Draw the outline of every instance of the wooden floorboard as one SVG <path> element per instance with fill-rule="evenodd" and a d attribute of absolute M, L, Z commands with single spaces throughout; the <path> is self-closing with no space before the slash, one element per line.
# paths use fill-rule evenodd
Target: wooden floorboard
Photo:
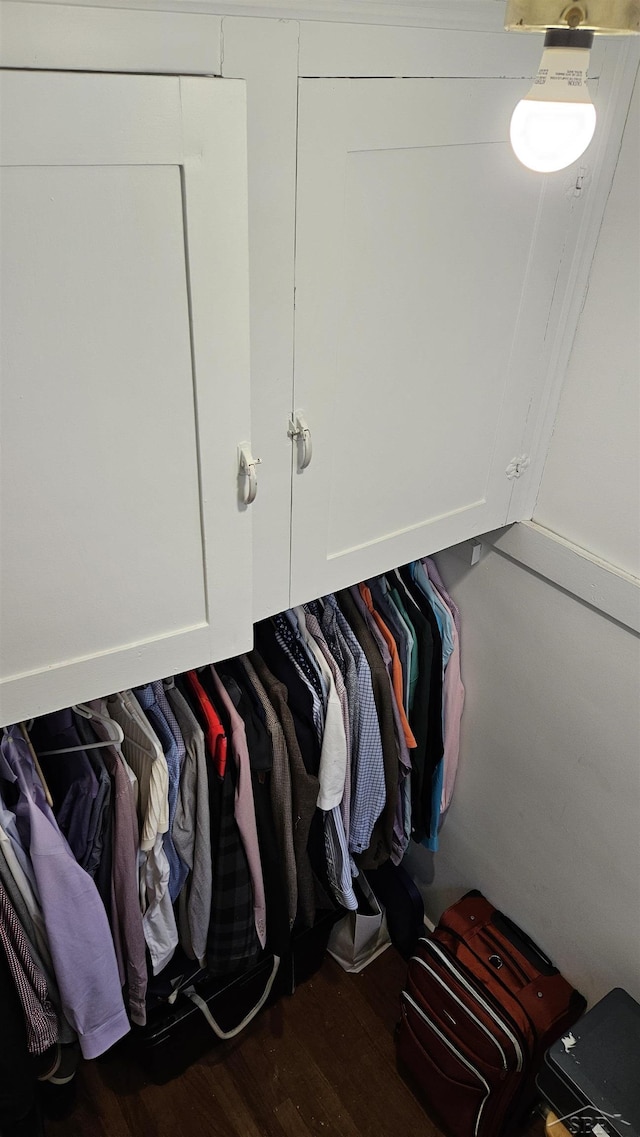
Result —
<path fill-rule="evenodd" d="M 153 1084 L 123 1050 L 82 1066 L 77 1076 L 77 1103 L 70 1117 L 46 1123 L 46 1137 L 440 1137 L 439 1132 L 396 1071 L 393 1034 L 398 1015 L 398 998 L 407 966 L 392 947 L 358 975 L 348 975 L 329 957 L 318 974 L 262 1014 L 237 1040 L 212 1047 L 179 1077 L 163 1085 Z M 542 1137 L 543 1125 L 535 1122 L 525 1137 Z"/>

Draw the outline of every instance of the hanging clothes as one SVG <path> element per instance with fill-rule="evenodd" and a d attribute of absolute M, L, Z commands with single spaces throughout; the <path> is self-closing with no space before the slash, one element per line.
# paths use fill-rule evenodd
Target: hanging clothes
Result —
<path fill-rule="evenodd" d="M 453 793 L 459 757 L 460 741 L 460 728 L 465 699 L 465 691 L 461 676 L 461 666 L 460 647 L 461 627 L 460 614 L 456 604 L 446 590 L 435 563 L 431 558 L 426 558 L 424 562 L 430 579 L 452 617 L 453 623 L 452 633 L 453 647 L 445 675 L 443 688 L 444 744 L 444 773 L 441 806 L 442 813 L 448 809 Z"/>
<path fill-rule="evenodd" d="M 23 1010 L 29 1054 L 42 1055 L 59 1040 L 56 1011 L 49 999 L 47 981 L 44 974 L 34 961 L 18 917 L 3 886 L 0 881 L 0 948 L 4 955 L 16 987 Z"/>
<path fill-rule="evenodd" d="M 97 819 L 100 807 L 96 800 L 99 789 L 99 784 L 88 756 L 81 748 L 81 740 L 70 708 L 43 716 L 34 721 L 31 740 L 36 751 L 53 798 L 53 810 L 60 829 L 66 838 L 78 863 L 84 868 L 91 859 Z M 75 753 L 48 755 L 43 752 L 62 749 L 77 748 Z"/>
<path fill-rule="evenodd" d="M 319 779 L 306 768 L 293 715 L 289 705 L 289 694 L 287 688 L 269 669 L 259 653 L 255 650 L 247 657 L 262 685 L 281 726 L 288 756 L 291 785 L 292 822 L 298 904 L 296 910 L 298 919 L 303 926 L 310 926 L 314 924 L 316 906 L 314 882 L 309 849 L 310 830 L 315 815 L 319 789 Z"/>
<path fill-rule="evenodd" d="M 394 721 L 392 694 L 387 669 L 364 617 L 359 610 L 350 590 L 342 590 L 335 595 L 342 612 L 366 658 L 372 679 L 373 691 L 381 737 L 384 769 L 385 795 L 384 808 L 375 821 L 369 845 L 359 858 L 360 868 L 375 868 L 390 856 L 393 850 L 393 835 L 398 787 L 398 751 Z"/>
<path fill-rule="evenodd" d="M 353 709 L 351 716 L 354 729 L 352 748 L 352 802 L 349 831 L 349 848 L 352 853 L 364 853 L 369 847 L 374 826 L 383 810 L 386 798 L 384 758 L 380 725 L 374 695 L 371 670 L 364 652 L 342 612 L 334 594 L 325 598 L 323 624 L 328 641 L 332 647 L 334 643 L 347 661 L 352 660 L 355 683 L 347 678 L 350 705 Z"/>
<path fill-rule="evenodd" d="M 234 814 L 242 839 L 250 873 L 253 893 L 255 927 L 260 945 L 263 949 L 266 942 L 266 913 L 264 887 L 257 832 L 255 810 L 251 780 L 251 766 L 244 725 L 215 668 L 211 666 L 208 672 L 212 680 L 216 696 L 227 717 L 229 728 L 228 736 L 229 748 L 235 764 L 235 776 L 234 780 L 235 800 Z"/>
<path fill-rule="evenodd" d="M 271 801 L 271 777 L 273 766 L 273 750 L 260 705 L 246 677 L 246 673 L 238 661 L 229 661 L 219 666 L 221 681 L 232 703 L 243 721 L 249 756 L 260 860 L 265 897 L 266 923 L 265 948 L 280 959 L 286 954 L 289 940 L 288 904 L 283 866 L 280 858 Z"/>
<path fill-rule="evenodd" d="M 94 733 L 106 744 L 100 752 L 107 770 L 112 780 L 112 847 L 110 893 L 111 924 L 121 984 L 127 986 L 127 1001 L 132 1021 L 143 1026 L 146 1021 L 145 997 L 147 985 L 144 930 L 139 894 L 138 853 L 138 829 L 134 788 L 125 766 L 121 749 L 113 741 L 106 723 L 96 716 L 92 721 Z M 107 717 L 107 700 L 96 700 L 88 705 L 100 716 Z"/>
<path fill-rule="evenodd" d="M 169 826 L 168 769 L 162 745 L 131 691 L 122 691 L 107 698 L 107 711 L 124 733 L 123 752 L 138 781 L 138 813 L 140 837 L 138 860 L 141 904 L 143 909 L 143 932 L 152 963 L 153 975 L 158 974 L 171 958 L 178 942 L 177 926 L 169 892 L 170 869 L 164 846 L 163 838 Z"/>
<path fill-rule="evenodd" d="M 173 830 L 173 836 L 177 851 L 190 873 L 185 887 L 179 895 L 179 929 L 181 943 L 188 956 L 197 959 L 204 967 L 206 960 L 206 944 L 211 906 L 212 882 L 211 843 L 206 750 L 204 734 L 186 698 L 171 679 L 166 684 L 166 695 L 185 743 L 185 758 L 181 776 Z"/>
<path fill-rule="evenodd" d="M 363 582 L 359 587 L 360 595 L 383 637 L 390 656 L 389 668 L 400 721 L 407 748 L 415 748 L 417 743 L 405 714 L 404 707 L 403 677 L 398 650 L 394 637 L 377 610 L 374 605 L 370 590 Z"/>
<path fill-rule="evenodd" d="M 35 1053 L 79 1036 L 84 1055 L 99 1054 L 134 1024 L 144 1025 L 148 1006 L 203 969 L 216 976 L 244 974 L 267 954 L 287 955 L 292 931 L 312 926 L 320 908 L 356 910 L 359 896 L 353 882 L 362 870 L 401 860 L 412 837 L 434 851 L 455 781 L 464 693 L 460 672 L 460 615 L 429 557 L 278 615 L 257 625 L 253 653 L 145 685 L 35 720 L 30 741 L 24 725 L 4 730 L 0 762 L 0 952 L 21 1011 L 23 1045 Z"/>
<path fill-rule="evenodd" d="M 265 725 L 271 741 L 272 759 L 271 777 L 269 781 L 272 811 L 278 847 L 286 882 L 287 908 L 289 929 L 293 927 L 298 909 L 298 879 L 293 832 L 294 821 L 291 764 L 283 727 L 252 662 L 248 656 L 242 656 L 240 661 L 263 711 Z"/>
<path fill-rule="evenodd" d="M 161 682 L 157 681 L 137 689 L 132 693 L 139 704 L 159 741 L 164 754 L 167 770 L 167 826 L 163 834 L 163 847 L 169 866 L 169 893 L 172 903 L 176 900 L 183 885 L 188 871 L 186 866 L 181 860 L 175 847 L 172 831 L 177 802 L 181 769 L 185 754 L 185 747 L 174 717 L 167 701 Z"/>
<path fill-rule="evenodd" d="M 235 803 L 238 772 L 234 761 L 228 761 L 222 777 L 211 763 L 209 770 L 209 792 L 213 874 L 212 899 L 206 951 L 208 968 L 215 974 L 223 974 L 247 967 L 257 959 L 261 947 L 257 932 L 255 905 L 248 859 L 241 840 L 235 814 Z"/>
<path fill-rule="evenodd" d="M 96 1057 L 130 1030 L 122 998 L 114 948 L 104 908 L 92 880 L 77 862 L 47 803 L 27 745 L 16 727 L 4 729 L 0 750 L 0 792 L 6 803 L 5 791 L 12 790 L 17 829 L 32 866 L 65 1015 L 78 1034 L 84 1057 Z M 80 926 L 84 931 L 81 939 L 76 932 Z"/>

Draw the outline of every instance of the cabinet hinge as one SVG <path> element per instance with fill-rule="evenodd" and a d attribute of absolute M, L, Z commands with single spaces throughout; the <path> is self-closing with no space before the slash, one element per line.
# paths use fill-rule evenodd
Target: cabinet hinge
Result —
<path fill-rule="evenodd" d="M 508 479 L 520 478 L 522 475 L 531 464 L 531 458 L 527 455 L 521 455 L 513 458 L 506 468 L 506 475 Z"/>

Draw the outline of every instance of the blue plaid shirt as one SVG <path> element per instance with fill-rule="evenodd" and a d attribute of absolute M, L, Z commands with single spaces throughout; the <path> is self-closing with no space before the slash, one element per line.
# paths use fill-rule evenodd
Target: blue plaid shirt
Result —
<path fill-rule="evenodd" d="M 385 805 L 386 798 L 384 765 L 380 729 L 374 697 L 370 669 L 365 655 L 342 612 L 334 596 L 331 594 L 325 598 L 325 620 L 331 611 L 335 614 L 336 627 L 340 632 L 355 662 L 358 690 L 358 732 L 356 744 L 352 751 L 352 790 L 349 841 L 349 850 L 354 853 L 364 852 L 369 846 L 374 825 Z"/>

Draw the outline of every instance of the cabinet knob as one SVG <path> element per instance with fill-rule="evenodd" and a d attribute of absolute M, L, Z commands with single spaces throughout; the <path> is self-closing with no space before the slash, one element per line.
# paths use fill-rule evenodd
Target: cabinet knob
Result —
<path fill-rule="evenodd" d="M 258 487 L 256 467 L 263 459 L 253 457 L 249 443 L 245 442 L 239 445 L 239 461 L 240 497 L 241 502 L 245 505 L 250 505 L 256 498 Z"/>
<path fill-rule="evenodd" d="M 309 465 L 311 461 L 313 452 L 311 432 L 308 426 L 305 416 L 301 411 L 297 411 L 289 421 L 289 428 L 288 433 L 290 438 L 298 443 L 299 451 L 298 469 L 300 472 L 306 469 Z"/>

